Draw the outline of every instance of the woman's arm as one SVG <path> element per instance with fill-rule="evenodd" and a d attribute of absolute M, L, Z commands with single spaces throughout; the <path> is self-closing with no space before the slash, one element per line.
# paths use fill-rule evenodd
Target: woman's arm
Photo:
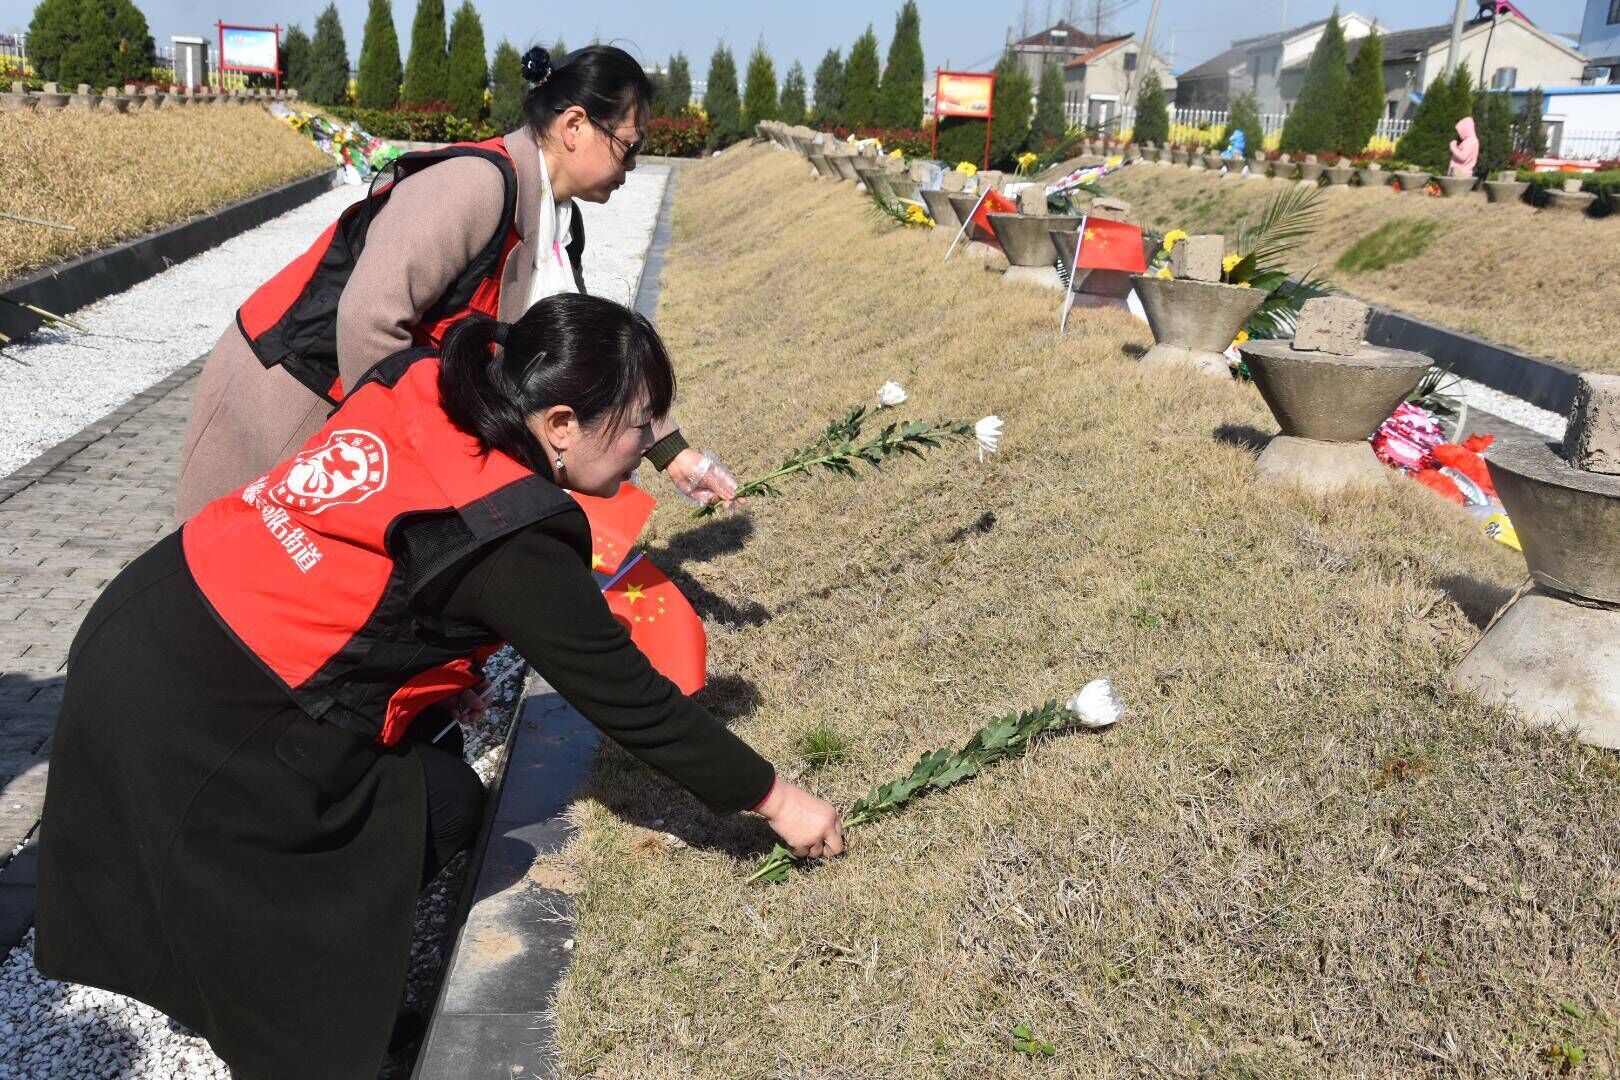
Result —
<path fill-rule="evenodd" d="M 716 812 L 724 813 L 757 808 L 772 790 L 775 774 L 772 765 L 654 669 L 610 612 L 579 551 L 590 548 L 584 515 L 570 513 L 520 532 L 499 545 L 460 581 L 446 606 L 446 615 L 477 621 L 504 637 L 586 718 L 639 759 L 670 776 Z"/>
<path fill-rule="evenodd" d="M 462 157 L 441 161 L 399 182 L 369 227 L 365 244 L 338 304 L 337 345 L 340 373 L 345 387 L 353 387 L 369 368 L 391 353 L 412 346 L 411 329 L 466 270 L 499 228 L 506 186 L 498 166 L 478 157 Z"/>

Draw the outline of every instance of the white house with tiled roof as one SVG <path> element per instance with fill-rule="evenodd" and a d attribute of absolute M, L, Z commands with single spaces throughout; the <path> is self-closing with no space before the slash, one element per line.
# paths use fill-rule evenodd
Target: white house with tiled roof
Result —
<path fill-rule="evenodd" d="M 1122 104 L 1139 89 L 1141 79 L 1151 70 L 1156 71 L 1169 99 L 1174 97 L 1177 81 L 1165 59 L 1142 49 L 1134 34 L 1124 34 L 1100 43 L 1063 64 L 1066 112 L 1071 124 L 1083 123 L 1089 127 L 1107 129 L 1118 120 Z"/>

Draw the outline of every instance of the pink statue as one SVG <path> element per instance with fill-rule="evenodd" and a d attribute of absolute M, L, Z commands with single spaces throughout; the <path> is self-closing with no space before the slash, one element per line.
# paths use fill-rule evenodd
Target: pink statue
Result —
<path fill-rule="evenodd" d="M 1452 177 L 1473 177 L 1480 147 L 1479 141 L 1476 135 L 1474 119 L 1470 116 L 1465 116 L 1457 122 L 1456 128 L 1459 138 L 1449 143 L 1451 158 L 1448 175 Z"/>

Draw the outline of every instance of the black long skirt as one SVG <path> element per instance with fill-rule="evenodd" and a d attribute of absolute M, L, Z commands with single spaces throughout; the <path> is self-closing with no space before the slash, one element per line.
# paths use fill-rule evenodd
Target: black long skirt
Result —
<path fill-rule="evenodd" d="M 48 977 L 98 986 L 146 1001 L 202 1035 L 239 1076 L 260 1080 L 376 1077 L 403 991 L 426 829 L 424 778 L 416 757 L 309 718 L 214 619 L 188 573 L 176 532 L 130 565 L 94 604 L 72 647 L 63 701 L 51 752 L 39 867 L 36 963 Z"/>

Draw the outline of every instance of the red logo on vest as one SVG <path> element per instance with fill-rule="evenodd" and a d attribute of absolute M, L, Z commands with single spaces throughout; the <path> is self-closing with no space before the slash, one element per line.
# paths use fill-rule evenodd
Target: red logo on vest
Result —
<path fill-rule="evenodd" d="M 269 492 L 269 499 L 286 508 L 314 515 L 334 506 L 359 503 L 383 487 L 387 479 L 387 449 L 378 437 L 364 430 L 346 429 L 333 432 L 323 446 L 300 452 L 292 461 L 285 475 Z"/>

